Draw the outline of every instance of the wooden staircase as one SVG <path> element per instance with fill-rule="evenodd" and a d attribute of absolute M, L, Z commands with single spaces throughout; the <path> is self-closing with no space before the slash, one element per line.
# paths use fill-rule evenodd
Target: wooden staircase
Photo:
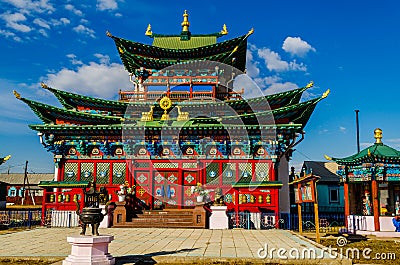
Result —
<path fill-rule="evenodd" d="M 149 210 L 134 214 L 134 216 L 131 220 L 127 220 L 125 206 L 116 204 L 118 205 L 114 211 L 113 227 L 120 228 L 146 228 L 150 227 L 167 228 L 206 228 L 206 211 L 202 205 L 197 206 L 193 209 L 176 209 L 154 210 Z"/>

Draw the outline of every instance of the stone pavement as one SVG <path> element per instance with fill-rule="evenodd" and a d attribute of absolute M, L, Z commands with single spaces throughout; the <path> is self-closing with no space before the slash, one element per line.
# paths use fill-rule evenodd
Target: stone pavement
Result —
<path fill-rule="evenodd" d="M 283 262 L 282 257 L 275 251 L 261 258 L 258 255 L 258 250 L 268 244 L 268 250 L 283 248 L 287 251 L 283 256 L 289 257 L 289 263 L 287 259 L 285 264 L 292 264 L 296 261 L 304 264 L 304 260 L 301 255 L 303 249 L 314 249 L 317 257 L 311 260 L 307 259 L 306 263 L 323 264 L 351 264 L 351 260 L 330 258 L 328 252 L 321 252 L 321 249 L 310 241 L 285 230 L 219 230 L 197 229 L 130 228 L 129 229 L 115 228 L 107 229 L 99 229 L 100 234 L 114 235 L 115 239 L 109 246 L 109 251 L 117 260 L 117 264 L 133 264 L 140 260 L 164 261 L 173 260 L 177 262 L 210 259 L 221 259 L 228 260 L 232 259 L 249 260 L 260 262 Z M 80 230 L 76 228 L 39 228 L 31 230 L 0 235 L 0 257 L 28 257 L 32 258 L 43 257 L 67 257 L 70 253 L 71 248 L 65 237 L 79 235 Z M 288 254 L 292 247 L 300 251 L 299 259 L 290 258 L 292 256 L 296 256 L 296 251 Z M 265 255 L 265 251 L 260 253 Z"/>

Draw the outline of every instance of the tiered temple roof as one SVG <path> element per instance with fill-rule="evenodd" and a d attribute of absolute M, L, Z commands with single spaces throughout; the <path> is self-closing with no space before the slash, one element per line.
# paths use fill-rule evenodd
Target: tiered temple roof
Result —
<path fill-rule="evenodd" d="M 153 34 L 150 26 L 145 34 L 154 39 L 153 45 L 143 44 L 108 35 L 114 40 L 124 66 L 131 75 L 135 75 L 133 98 L 130 102 L 100 99 L 64 91 L 42 84 L 42 87 L 53 93 L 60 102 L 63 108 L 53 106 L 21 97 L 18 93 L 14 92 L 16 97 L 28 105 L 44 124 L 30 125 L 30 128 L 39 132 L 51 143 L 70 141 L 75 144 L 76 140 L 96 143 L 100 140 L 105 143 L 110 140 L 116 142 L 123 141 L 122 137 L 123 131 L 145 131 L 146 140 L 159 139 L 160 132 L 167 130 L 172 131 L 184 141 L 196 137 L 209 139 L 215 137 L 216 141 L 231 141 L 242 140 L 242 134 L 238 133 L 236 137 L 227 136 L 227 129 L 239 132 L 248 131 L 253 142 L 266 140 L 260 136 L 263 129 L 274 134 L 271 139 L 280 138 L 280 143 L 293 141 L 302 132 L 318 102 L 328 95 L 329 89 L 323 96 L 300 103 L 303 92 L 312 86 L 312 83 L 300 88 L 276 94 L 248 99 L 230 97 L 231 90 L 226 84 L 233 81 L 236 75 L 232 69 L 245 70 L 247 39 L 253 30 L 245 35 L 218 43 L 216 39 L 228 33 L 224 25 L 222 32 L 204 35 L 190 34 L 188 16 L 185 11 L 181 35 L 169 35 Z M 200 97 L 188 99 L 184 97 L 181 102 L 173 102 L 170 85 L 183 85 L 190 88 L 189 92 L 185 91 L 174 94 L 176 96 L 192 94 L 194 89 L 212 87 L 213 98 Z M 140 97 L 149 93 L 148 88 L 159 86 L 168 90 L 160 92 L 159 97 L 152 101 L 147 101 Z M 171 65 L 177 66 L 174 70 L 157 71 Z M 232 66 L 229 70 L 221 69 L 222 63 Z M 163 107 L 161 102 L 164 98 L 168 101 L 167 108 Z M 213 64 L 204 60 L 215 60 L 219 64 Z M 192 69 L 199 65 L 207 69 Z M 179 72 L 187 73 L 181 76 Z M 56 149 L 48 148 L 51 152 Z M 190 71 L 184 68 L 189 67 Z"/>
<path fill-rule="evenodd" d="M 395 164 L 400 164 L 400 151 L 397 150 L 382 143 L 382 130 L 378 128 L 374 130 L 374 137 L 376 140 L 374 144 L 364 149 L 358 153 L 344 158 L 337 158 L 326 156 L 324 157 L 328 160 L 332 160 L 341 165 L 347 165 L 349 166 L 360 165 L 364 163 L 372 163 Z"/>

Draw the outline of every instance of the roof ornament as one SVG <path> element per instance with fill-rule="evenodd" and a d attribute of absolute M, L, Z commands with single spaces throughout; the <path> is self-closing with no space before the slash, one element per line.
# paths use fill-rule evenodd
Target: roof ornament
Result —
<path fill-rule="evenodd" d="M 151 24 L 148 24 L 145 34 L 147 36 L 152 36 Z"/>
<path fill-rule="evenodd" d="M 182 112 L 180 106 L 177 106 L 178 112 L 177 122 L 178 121 L 185 121 L 189 120 L 189 112 Z"/>
<path fill-rule="evenodd" d="M 227 27 L 226 24 L 223 24 L 222 30 L 220 32 L 221 35 L 227 35 L 228 33 Z"/>
<path fill-rule="evenodd" d="M 323 93 L 322 98 L 322 99 L 326 98 L 329 94 L 330 93 L 330 89 L 328 89 Z"/>
<path fill-rule="evenodd" d="M 160 100 L 159 104 L 162 109 L 164 109 L 164 112 L 161 118 L 162 121 L 169 120 L 169 116 L 167 112 L 168 109 L 171 108 L 172 104 L 172 102 L 170 98 L 166 96 Z"/>
<path fill-rule="evenodd" d="M 43 82 L 41 82 L 41 87 L 45 89 L 47 89 L 48 88 L 47 84 L 46 84 Z"/>
<path fill-rule="evenodd" d="M 313 81 L 310 81 L 306 86 L 307 89 L 313 87 L 314 83 Z"/>
<path fill-rule="evenodd" d="M 154 106 L 152 106 L 151 105 L 150 110 L 149 112 L 142 112 L 142 114 L 141 121 L 153 121 L 153 112 Z"/>
<path fill-rule="evenodd" d="M 327 155 L 324 155 L 325 159 L 328 160 L 332 160 L 332 158 Z"/>
<path fill-rule="evenodd" d="M 107 29 L 106 34 L 108 37 L 113 37 L 113 36 Z"/>
<path fill-rule="evenodd" d="M 375 144 L 382 144 L 382 130 L 380 128 L 376 128 L 374 131 L 374 138 L 376 139 Z"/>
<path fill-rule="evenodd" d="M 247 36 L 248 36 L 254 33 L 254 28 L 251 28 L 247 34 Z"/>
<path fill-rule="evenodd" d="M 189 23 L 187 10 L 185 10 L 183 15 L 183 19 L 184 18 L 182 23 L 181 24 L 183 33 L 184 32 L 188 32 L 189 30 L 190 23 Z"/>
<path fill-rule="evenodd" d="M 14 96 L 18 99 L 21 99 L 21 96 L 17 91 L 13 90 L 13 92 Z"/>

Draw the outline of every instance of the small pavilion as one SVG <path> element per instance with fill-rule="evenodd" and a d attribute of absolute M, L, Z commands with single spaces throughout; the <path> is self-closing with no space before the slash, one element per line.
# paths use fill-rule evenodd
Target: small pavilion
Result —
<path fill-rule="evenodd" d="M 346 224 L 349 230 L 359 233 L 368 232 L 389 231 L 393 232 L 394 228 L 392 221 L 393 216 L 400 213 L 400 151 L 399 151 L 382 143 L 382 130 L 377 127 L 374 132 L 375 143 L 356 154 L 343 158 L 333 158 L 325 156 L 326 159 L 335 161 L 339 166 L 337 174 L 341 176 L 341 180 L 344 184 L 344 193 Z"/>

